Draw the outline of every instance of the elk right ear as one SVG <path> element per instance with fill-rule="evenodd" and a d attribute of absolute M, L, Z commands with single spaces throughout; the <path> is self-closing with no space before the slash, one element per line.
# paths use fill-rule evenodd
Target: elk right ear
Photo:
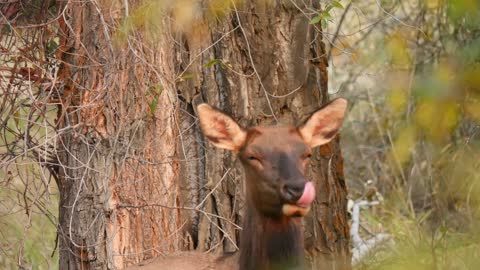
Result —
<path fill-rule="evenodd" d="M 344 99 L 340 98 L 335 100 L 334 100 L 321 109 L 312 114 L 304 125 L 299 128 L 300 133 L 307 144 L 312 148 L 327 143 L 334 138 L 342 124 L 348 102 Z"/>
<path fill-rule="evenodd" d="M 206 138 L 217 147 L 238 152 L 245 142 L 247 133 L 231 118 L 222 112 L 204 103 L 197 106 L 197 110 L 200 122 L 201 129 Z"/>

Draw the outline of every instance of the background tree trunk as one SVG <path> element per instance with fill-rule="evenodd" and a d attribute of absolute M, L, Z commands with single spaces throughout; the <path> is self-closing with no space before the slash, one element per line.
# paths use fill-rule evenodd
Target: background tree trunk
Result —
<path fill-rule="evenodd" d="M 117 27 L 128 10 L 134 10 L 135 5 L 126 8 L 123 1 L 99 1 L 95 2 L 67 2 L 64 15 L 60 20 L 61 36 L 58 58 L 62 60 L 59 77 L 64 82 L 58 119 L 60 134 L 58 142 L 61 203 L 59 227 L 60 269 L 115 269 L 168 252 L 189 249 L 222 251 L 235 251 L 238 245 L 239 228 L 242 220 L 243 194 L 242 171 L 229 152 L 213 148 L 204 141 L 196 124 L 195 107 L 202 102 L 207 102 L 229 113 L 243 125 L 301 121 L 328 100 L 325 49 L 318 26 L 309 25 L 310 20 L 303 11 L 308 8 L 319 9 L 315 0 L 308 4 L 282 4 L 278 1 L 269 6 L 261 1 L 228 6 L 234 10 L 214 21 L 206 14 L 201 14 L 178 30 L 180 19 L 174 15 L 181 10 L 178 6 L 163 7 L 155 37 L 148 39 L 145 32 L 133 31 L 125 42 L 119 42 Z M 338 139 L 316 151 L 309 174 L 317 187 L 317 199 L 311 215 L 306 219 L 306 246 L 315 269 L 350 269 L 349 236 L 346 209 L 346 189 L 343 173 L 343 165 Z"/>

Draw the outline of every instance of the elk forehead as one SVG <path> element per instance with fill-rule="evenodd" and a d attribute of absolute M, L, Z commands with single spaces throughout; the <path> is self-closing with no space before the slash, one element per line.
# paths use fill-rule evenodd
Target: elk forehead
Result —
<path fill-rule="evenodd" d="M 248 130 L 246 147 L 244 150 L 248 151 L 251 150 L 262 153 L 258 154 L 279 153 L 291 153 L 304 152 L 309 150 L 308 145 L 303 140 L 297 128 L 292 126 L 268 127 L 259 126 Z"/>

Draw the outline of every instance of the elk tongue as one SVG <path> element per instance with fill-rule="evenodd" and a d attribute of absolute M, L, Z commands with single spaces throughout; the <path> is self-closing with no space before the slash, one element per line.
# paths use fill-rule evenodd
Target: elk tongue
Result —
<path fill-rule="evenodd" d="M 312 182 L 307 182 L 305 185 L 303 193 L 299 200 L 295 203 L 299 206 L 304 207 L 308 207 L 313 201 L 315 197 L 315 190 L 314 186 Z"/>

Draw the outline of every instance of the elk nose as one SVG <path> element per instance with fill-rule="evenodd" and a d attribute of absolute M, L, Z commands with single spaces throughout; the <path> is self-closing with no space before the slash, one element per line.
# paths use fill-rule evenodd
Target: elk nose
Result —
<path fill-rule="evenodd" d="M 281 190 L 281 194 L 284 200 L 285 200 L 292 203 L 298 201 L 301 197 L 303 193 L 305 186 L 305 182 L 295 182 L 293 183 L 288 183 L 284 184 Z"/>

